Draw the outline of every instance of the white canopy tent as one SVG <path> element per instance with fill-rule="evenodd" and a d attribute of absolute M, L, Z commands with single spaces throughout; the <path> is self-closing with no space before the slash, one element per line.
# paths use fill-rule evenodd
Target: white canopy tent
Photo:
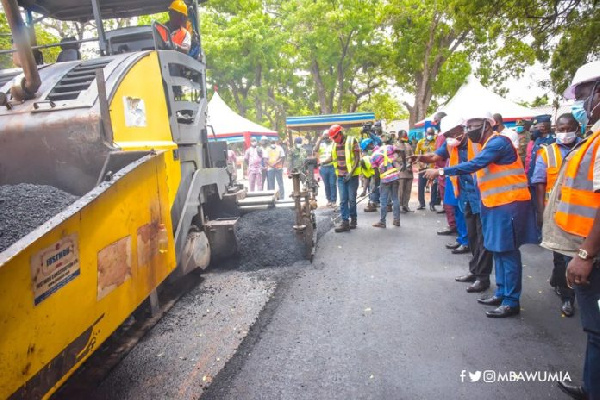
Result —
<path fill-rule="evenodd" d="M 259 138 L 265 136 L 270 138 L 279 136 L 277 132 L 264 127 L 241 116 L 232 110 L 223 100 L 216 91 L 208 104 L 207 117 L 207 125 L 211 126 L 218 140 L 225 140 L 230 143 L 240 142 L 244 142 L 246 146 L 249 146 L 250 138 L 255 137 Z M 210 126 L 208 130 L 209 139 L 213 138 Z"/>
<path fill-rule="evenodd" d="M 449 115 L 467 118 L 474 112 L 488 111 L 492 113 L 497 113 L 501 114 L 505 123 L 513 123 L 519 119 L 532 119 L 537 113 L 533 110 L 515 103 L 499 95 L 484 87 L 475 77 L 471 75 L 468 80 L 446 104 L 437 110 L 442 111 Z"/>

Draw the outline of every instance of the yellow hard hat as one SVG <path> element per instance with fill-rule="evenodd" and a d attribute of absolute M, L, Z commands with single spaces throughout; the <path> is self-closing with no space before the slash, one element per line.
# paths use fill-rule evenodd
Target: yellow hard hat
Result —
<path fill-rule="evenodd" d="M 182 14 L 186 16 L 187 16 L 187 6 L 183 0 L 174 0 L 171 4 L 168 9 Z"/>

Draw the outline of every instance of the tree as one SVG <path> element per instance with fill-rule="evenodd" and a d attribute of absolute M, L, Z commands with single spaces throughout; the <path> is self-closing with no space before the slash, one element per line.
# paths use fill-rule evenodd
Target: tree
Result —
<path fill-rule="evenodd" d="M 414 93 L 414 102 L 405 104 L 410 114 L 409 123 L 411 127 L 420 120 L 426 117 L 432 98 L 451 96 L 472 72 L 480 76 L 484 85 L 495 84 L 498 92 L 503 81 L 509 76 L 519 76 L 523 72 L 525 64 L 532 62 L 534 58 L 533 50 L 517 37 L 512 36 L 499 20 L 493 18 L 493 13 L 483 13 L 471 5 L 469 0 L 393 0 L 386 7 L 387 22 L 391 29 L 394 46 L 393 61 L 394 75 L 399 87 L 408 93 Z M 477 65 L 477 69 L 473 71 L 473 65 Z"/>

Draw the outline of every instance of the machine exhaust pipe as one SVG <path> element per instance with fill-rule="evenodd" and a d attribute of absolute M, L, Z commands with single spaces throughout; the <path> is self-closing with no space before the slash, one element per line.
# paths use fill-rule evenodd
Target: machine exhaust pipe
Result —
<path fill-rule="evenodd" d="M 20 83 L 11 88 L 11 94 L 14 100 L 21 101 L 32 99 L 41 85 L 41 80 L 38 71 L 36 62 L 31 48 L 30 39 L 27 33 L 27 29 L 19 11 L 18 5 L 16 0 L 1 0 L 7 20 L 12 32 L 14 41 L 24 74 L 24 77 Z"/>

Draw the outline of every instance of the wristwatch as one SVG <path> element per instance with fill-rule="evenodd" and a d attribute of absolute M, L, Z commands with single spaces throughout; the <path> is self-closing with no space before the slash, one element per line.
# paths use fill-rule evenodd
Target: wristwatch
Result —
<path fill-rule="evenodd" d="M 439 176 L 444 176 L 444 170 L 443 168 L 439 168 L 438 171 Z"/>
<path fill-rule="evenodd" d="M 592 257 L 588 254 L 587 250 L 583 249 L 579 249 L 577 255 L 581 259 L 586 261 L 592 259 Z"/>

